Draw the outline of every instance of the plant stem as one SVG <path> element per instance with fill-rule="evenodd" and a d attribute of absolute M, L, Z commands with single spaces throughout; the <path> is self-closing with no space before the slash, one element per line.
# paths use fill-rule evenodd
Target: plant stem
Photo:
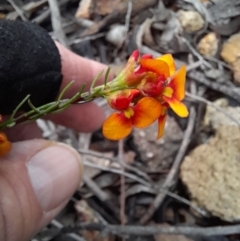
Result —
<path fill-rule="evenodd" d="M 96 82 L 100 76 L 100 74 L 95 78 L 91 87 L 89 91 L 83 93 L 86 85 L 83 85 L 79 91 L 75 95 L 69 99 L 61 99 L 65 93 L 74 82 L 71 82 L 62 90 L 57 100 L 53 102 L 45 104 L 41 106 L 37 107 L 33 105 L 30 99 L 30 95 L 26 96 L 22 102 L 16 107 L 9 119 L 5 121 L 0 124 L 0 130 L 3 130 L 7 128 L 10 128 L 17 124 L 22 123 L 27 123 L 33 121 L 51 113 L 56 113 L 60 112 L 64 110 L 73 104 L 83 104 L 91 101 L 99 97 L 105 97 L 114 92 L 117 91 L 128 89 L 129 87 L 124 86 L 110 85 L 115 79 L 107 84 L 106 83 L 107 76 L 110 72 L 108 70 L 105 76 L 105 84 L 95 87 L 93 87 Z M 22 105 L 27 102 L 32 109 L 18 116 L 16 115 Z"/>

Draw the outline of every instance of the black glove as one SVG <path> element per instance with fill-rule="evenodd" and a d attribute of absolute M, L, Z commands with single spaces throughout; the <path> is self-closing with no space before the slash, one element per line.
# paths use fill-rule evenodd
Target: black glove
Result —
<path fill-rule="evenodd" d="M 34 106 L 38 107 L 39 106 L 55 100 L 56 96 L 57 96 L 62 82 L 61 65 L 61 59 L 57 48 L 54 42 L 45 30 L 36 24 L 28 22 L 4 20 L 0 20 L 0 114 L 11 114 L 18 104 L 30 93 L 30 99 Z M 25 111 L 29 110 L 31 108 L 26 103 L 20 110 Z"/>

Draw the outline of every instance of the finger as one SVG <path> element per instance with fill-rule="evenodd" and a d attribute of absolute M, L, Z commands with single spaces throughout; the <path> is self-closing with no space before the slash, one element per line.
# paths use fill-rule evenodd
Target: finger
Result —
<path fill-rule="evenodd" d="M 65 97 L 68 98 L 75 94 L 81 87 L 85 82 L 86 86 L 86 90 L 88 90 L 91 85 L 91 84 L 94 79 L 101 71 L 105 71 L 107 70 L 107 66 L 92 60 L 87 59 L 77 55 L 64 47 L 60 44 L 56 42 L 56 44 L 59 50 L 62 60 L 62 68 L 63 80 L 61 88 L 61 91 L 70 81 L 74 80 L 75 81 L 73 85 L 71 86 L 67 92 Z M 99 84 L 103 83 L 103 78 L 104 74 L 103 72 L 102 78 L 99 79 Z M 112 75 L 109 75 L 109 79 L 111 79 Z"/>
<path fill-rule="evenodd" d="M 99 107 L 94 103 L 91 102 L 89 103 L 78 105 L 72 105 L 62 112 L 56 114 L 50 115 L 46 117 L 57 124 L 59 124 L 73 129 L 80 132 L 91 132 L 96 130 L 100 128 L 102 124 L 105 119 L 105 115 L 101 108 Z"/>
<path fill-rule="evenodd" d="M 39 139 L 42 138 L 42 133 L 40 129 L 38 127 L 36 122 L 31 122 L 31 123 L 16 125 L 16 126 L 6 130 L 5 132 L 7 136 L 9 141 L 14 142 L 26 140 L 29 140 L 39 138 Z"/>
<path fill-rule="evenodd" d="M 39 231 L 50 222 L 66 204 L 79 185 L 81 180 L 83 169 L 81 162 L 80 157 L 76 151 L 66 145 L 60 144 L 53 142 L 41 140 L 31 140 L 22 142 L 14 143 L 12 150 L 5 158 L 1 158 L 0 173 L 0 225 L 0 240 L 11 241 L 25 241 L 30 239 Z"/>

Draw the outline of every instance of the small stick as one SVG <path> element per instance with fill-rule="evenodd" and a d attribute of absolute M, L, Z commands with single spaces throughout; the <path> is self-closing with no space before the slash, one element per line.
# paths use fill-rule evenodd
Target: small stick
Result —
<path fill-rule="evenodd" d="M 51 13 L 51 19 L 54 32 L 55 35 L 62 45 L 63 45 L 68 48 L 69 48 L 69 45 L 65 34 L 62 27 L 61 21 L 61 17 L 59 8 L 58 4 L 56 0 L 48 0 L 49 5 Z"/>
<path fill-rule="evenodd" d="M 121 188 L 120 193 L 120 215 L 121 225 L 125 226 L 124 225 L 126 224 L 125 207 L 126 196 L 125 189 L 125 177 L 126 176 L 122 175 L 120 177 Z M 124 156 L 124 141 L 122 140 L 121 139 L 118 143 L 118 159 L 121 166 L 121 169 L 123 173 L 124 171 L 124 165 L 121 164 L 124 163 L 125 163 Z"/>
<path fill-rule="evenodd" d="M 212 107 L 223 114 L 227 117 L 234 122 L 240 127 L 240 121 L 235 118 L 222 108 L 218 106 L 212 102 L 207 100 L 206 98 L 198 96 L 194 94 L 192 94 L 186 91 L 186 96 L 204 103 Z"/>
<path fill-rule="evenodd" d="M 131 173 L 126 172 L 119 169 L 109 167 L 96 164 L 93 163 L 87 160 L 83 160 L 84 165 L 87 166 L 96 168 L 101 170 L 110 172 L 115 173 L 120 175 L 124 175 L 124 176 L 142 184 L 143 185 L 147 187 L 155 193 L 157 193 L 161 192 L 179 201 L 188 205 L 199 213 L 200 215 L 205 216 L 206 216 L 206 212 L 195 205 L 188 200 L 184 198 L 165 189 L 157 187 L 152 187 L 152 184 L 142 179 Z"/>
<path fill-rule="evenodd" d="M 223 226 L 207 227 L 202 227 L 180 226 L 163 226 L 159 225 L 139 226 L 128 225 L 123 227 L 120 225 L 106 225 L 98 223 L 82 223 L 72 227 L 67 227 L 60 229 L 53 229 L 43 230 L 38 236 L 44 237 L 55 236 L 68 233 L 76 232 L 81 230 L 85 230 L 98 231 L 107 235 L 111 234 L 121 236 L 124 234 L 130 235 L 147 236 L 159 234 L 165 234 L 174 235 L 178 234 L 185 235 L 198 236 L 202 237 L 221 236 L 237 234 L 240 232 L 240 224 Z"/>
<path fill-rule="evenodd" d="M 189 141 L 194 128 L 195 120 L 196 116 L 196 112 L 193 106 L 190 108 L 190 112 L 188 124 L 185 132 L 183 140 L 180 147 L 177 155 L 171 168 L 170 172 L 169 172 L 167 177 L 162 186 L 163 189 L 167 190 L 172 186 L 174 177 L 175 177 L 178 171 L 179 167 L 179 166 L 189 144 Z M 152 216 L 155 211 L 159 206 L 162 202 L 163 200 L 166 196 L 166 194 L 162 192 L 160 192 L 156 197 L 144 216 L 141 218 L 140 222 L 141 224 L 145 224 Z"/>
<path fill-rule="evenodd" d="M 23 10 L 17 6 L 17 4 L 13 1 L 15 0 L 8 0 L 8 1 L 19 15 L 23 21 L 27 22 L 28 20 L 25 16 Z"/>

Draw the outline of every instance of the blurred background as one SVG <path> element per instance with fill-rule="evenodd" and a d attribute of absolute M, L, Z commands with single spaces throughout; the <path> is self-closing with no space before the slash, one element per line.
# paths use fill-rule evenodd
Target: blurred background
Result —
<path fill-rule="evenodd" d="M 162 139 L 156 141 L 157 124 L 146 129 L 134 130 L 128 138 L 123 141 L 117 142 L 106 140 L 102 135 L 101 130 L 86 135 L 42 119 L 37 122 L 43 133 L 43 138 L 67 143 L 77 149 L 82 156 L 85 167 L 83 182 L 67 206 L 53 222 L 36 236 L 34 240 L 50 240 L 113 241 L 117 240 L 166 241 L 240 241 L 240 110 L 240 0 L 79 0 L 0 0 L 0 19 L 34 22 L 48 31 L 52 38 L 77 54 L 103 63 L 110 66 L 112 72 L 116 75 L 122 70 L 130 54 L 137 48 L 141 54 L 151 54 L 155 57 L 170 52 L 176 60 L 177 68 L 184 64 L 187 68 L 186 96 L 184 103 L 189 107 L 190 116 L 182 120 L 169 110 L 165 133 Z M 110 111 L 104 100 L 95 100 L 109 115 Z M 121 231 L 122 225 L 138 225 L 134 229 L 125 229 L 125 235 Z"/>

